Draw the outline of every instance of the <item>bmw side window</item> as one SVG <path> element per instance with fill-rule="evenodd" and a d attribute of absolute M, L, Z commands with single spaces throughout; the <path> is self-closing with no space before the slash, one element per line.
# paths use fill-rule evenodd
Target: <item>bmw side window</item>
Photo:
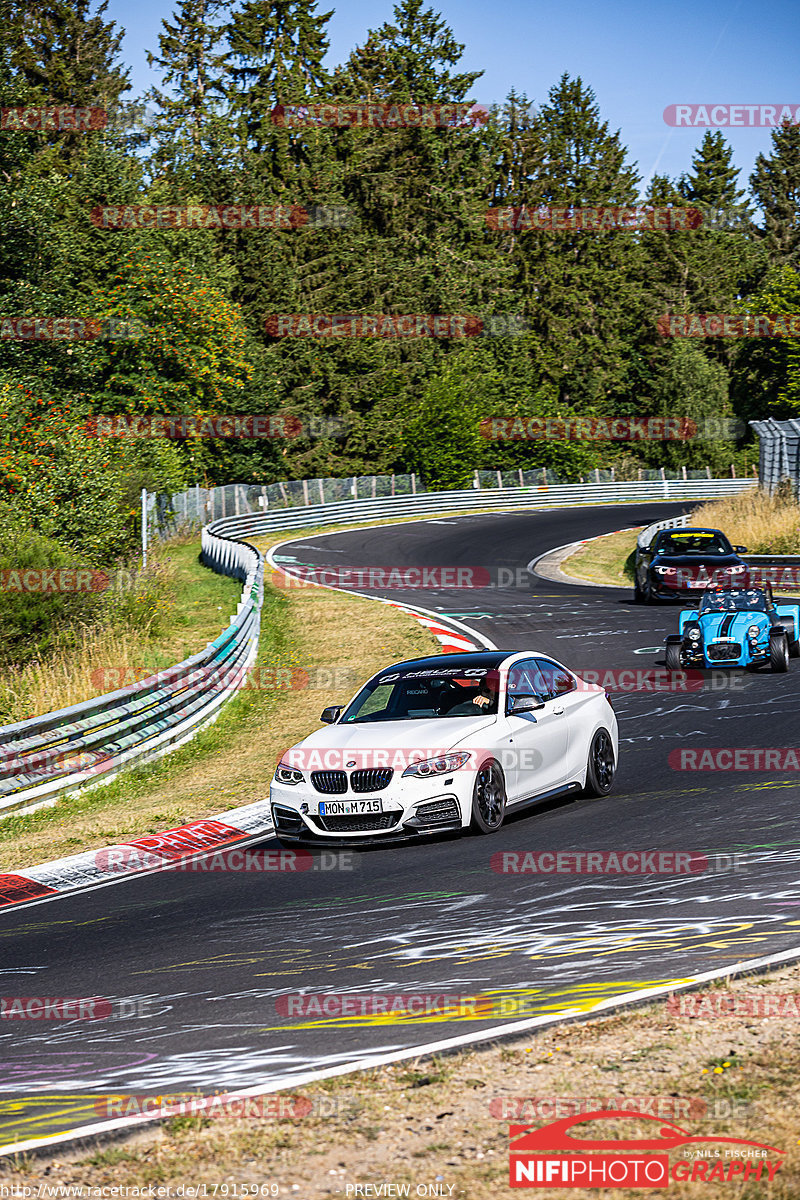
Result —
<path fill-rule="evenodd" d="M 566 694 L 576 689 L 575 679 L 563 668 L 549 660 L 539 658 L 536 663 L 543 678 L 547 693 L 544 699 L 553 699 Z"/>
<path fill-rule="evenodd" d="M 525 695 L 536 695 L 541 701 L 546 699 L 547 685 L 539 670 L 535 660 L 523 660 L 513 666 L 509 672 L 507 694 L 507 712 L 510 711 L 512 701 L 516 696 Z"/>

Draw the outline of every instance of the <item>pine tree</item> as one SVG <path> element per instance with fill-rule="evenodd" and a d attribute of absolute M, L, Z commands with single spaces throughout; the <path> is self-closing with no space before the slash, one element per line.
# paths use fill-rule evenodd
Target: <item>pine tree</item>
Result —
<path fill-rule="evenodd" d="M 222 14 L 226 9 L 225 0 L 182 0 L 169 21 L 163 19 L 159 40 L 160 54 L 147 53 L 149 65 L 159 67 L 163 74 L 163 86 L 151 89 L 146 98 L 158 108 L 152 130 L 153 149 L 151 161 L 155 174 L 185 198 L 213 199 L 223 177 L 231 143 L 228 120 L 222 108 L 224 67 L 226 60 Z"/>
<path fill-rule="evenodd" d="M 620 414 L 622 401 L 632 392 L 627 377 L 632 361 L 625 348 L 639 337 L 641 329 L 641 303 L 636 267 L 640 254 L 636 238 L 627 232 L 553 232 L 532 228 L 519 235 L 516 246 L 516 285 L 525 297 L 525 312 L 534 335 L 530 342 L 542 380 L 556 385 L 559 402 Z M 626 148 L 601 118 L 594 94 L 579 78 L 572 80 L 565 74 L 550 91 L 548 101 L 537 113 L 536 157 L 526 170 L 521 193 L 526 207 L 582 208 L 632 204 L 636 198 L 638 177 L 634 168 L 626 164 Z"/>
<path fill-rule="evenodd" d="M 122 94 L 130 89 L 127 71 L 116 64 L 125 31 L 104 20 L 109 0 L 101 0 L 94 15 L 90 11 L 91 0 L 27 0 L 12 21 L 11 28 L 15 36 L 10 63 L 20 77 L 45 103 L 81 106 L 94 105 L 112 109 Z"/>
<path fill-rule="evenodd" d="M 800 264 L 800 125 L 785 123 L 772 132 L 772 152 L 770 156 L 758 155 L 754 171 L 750 178 L 752 190 L 764 213 L 765 223 L 762 235 L 769 261 L 773 264 L 787 263 Z"/>
<path fill-rule="evenodd" d="M 296 105 L 327 97 L 328 74 L 322 63 L 329 47 L 326 29 L 333 10 L 319 14 L 315 0 L 245 0 L 240 10 L 234 14 L 227 28 L 233 64 L 229 66 L 228 94 L 234 119 L 238 119 L 243 159 L 251 165 L 251 155 L 269 155 L 269 169 L 280 178 L 283 156 L 296 161 L 301 157 L 302 137 L 275 124 L 271 113 L 278 105 Z"/>
<path fill-rule="evenodd" d="M 711 228 L 732 229 L 746 232 L 750 209 L 743 191 L 737 187 L 739 171 L 732 163 L 732 148 L 726 142 L 720 130 L 713 133 L 709 129 L 692 160 L 692 171 L 681 178 L 679 185 L 680 194 L 691 205 L 699 208 L 704 216 L 704 224 Z"/>

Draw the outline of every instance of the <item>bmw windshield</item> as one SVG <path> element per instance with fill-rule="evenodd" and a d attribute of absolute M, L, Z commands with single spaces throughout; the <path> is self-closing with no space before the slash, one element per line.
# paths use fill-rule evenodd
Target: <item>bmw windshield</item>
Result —
<path fill-rule="evenodd" d="M 681 556 L 686 555 L 709 556 L 725 556 L 734 554 L 731 545 L 721 533 L 711 531 L 704 533 L 695 531 L 691 533 L 670 532 L 661 534 L 654 548 L 656 554 L 664 556 Z"/>
<path fill-rule="evenodd" d="M 496 669 L 455 667 L 402 671 L 391 671 L 373 678 L 354 699 L 341 718 L 341 724 L 402 720 L 439 719 L 454 717 L 470 717 L 496 714 L 498 710 L 499 673 Z"/>

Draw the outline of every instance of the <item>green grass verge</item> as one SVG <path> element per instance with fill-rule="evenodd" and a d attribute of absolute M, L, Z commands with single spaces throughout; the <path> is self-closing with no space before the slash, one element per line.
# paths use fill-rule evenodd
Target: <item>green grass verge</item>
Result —
<path fill-rule="evenodd" d="M 608 586 L 633 587 L 636 543 L 639 529 L 626 529 L 594 539 L 559 564 L 563 572 L 576 578 Z"/>

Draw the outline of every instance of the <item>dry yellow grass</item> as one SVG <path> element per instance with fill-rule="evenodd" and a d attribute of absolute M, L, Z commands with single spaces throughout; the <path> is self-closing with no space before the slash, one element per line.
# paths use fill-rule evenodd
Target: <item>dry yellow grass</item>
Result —
<path fill-rule="evenodd" d="M 0 709 L 9 723 L 26 719 L 31 716 L 74 705 L 106 691 L 112 691 L 137 677 L 134 672 L 140 672 L 149 637 L 148 627 L 135 631 L 125 631 L 108 627 L 95 629 L 82 626 L 77 635 L 76 644 L 68 649 L 54 651 L 41 661 L 35 661 L 23 667 L 7 669 L 0 679 Z"/>
<path fill-rule="evenodd" d="M 708 502 L 693 510 L 690 521 L 694 524 L 722 529 L 733 544 L 745 545 L 751 554 L 800 554 L 800 508 L 795 500 L 783 495 L 770 497 L 766 492 L 753 488 L 734 496 Z"/>

